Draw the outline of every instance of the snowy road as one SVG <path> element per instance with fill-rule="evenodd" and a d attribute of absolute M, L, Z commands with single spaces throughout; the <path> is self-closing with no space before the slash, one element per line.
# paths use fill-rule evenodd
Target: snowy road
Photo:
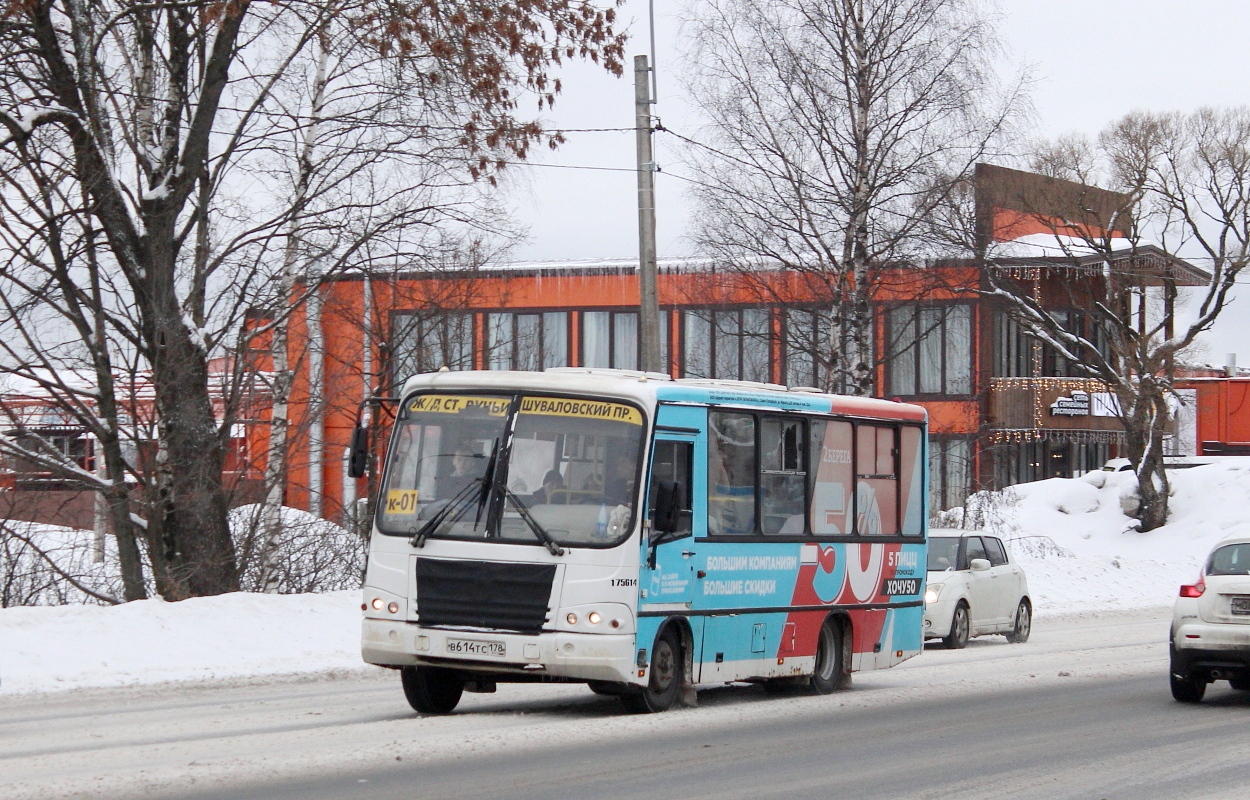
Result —
<path fill-rule="evenodd" d="M 1031 643 L 1008 646 L 1000 636 L 974 640 L 966 651 L 932 650 L 894 670 L 856 675 L 854 690 L 825 697 L 767 697 L 759 688 L 735 686 L 700 690 L 700 707 L 645 717 L 623 716 L 614 702 L 576 686 L 502 686 L 496 695 L 467 695 L 456 715 L 421 719 L 408 712 L 394 673 L 260 684 L 175 686 L 8 697 L 0 709 L 0 797 L 389 798 L 738 797 L 1244 797 L 1250 774 L 1244 741 L 1250 698 L 1217 683 L 1200 708 L 1173 703 L 1166 688 L 1166 609 L 1037 620 Z"/>

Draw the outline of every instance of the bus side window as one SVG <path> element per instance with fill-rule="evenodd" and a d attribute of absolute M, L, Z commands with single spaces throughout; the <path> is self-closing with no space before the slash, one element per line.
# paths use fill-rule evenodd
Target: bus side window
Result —
<path fill-rule="evenodd" d="M 807 448 L 808 444 L 805 421 L 798 419 L 768 417 L 761 420 L 761 521 L 764 534 L 803 535 L 806 529 Z"/>
<path fill-rule="evenodd" d="M 710 535 L 755 533 L 757 462 L 755 440 L 755 418 L 751 414 L 711 412 L 709 417 L 708 470 L 708 531 Z"/>
<path fill-rule="evenodd" d="M 860 535 L 896 535 L 900 533 L 898 506 L 898 481 L 896 469 L 897 445 L 896 428 L 892 427 L 860 424 L 856 426 L 856 533 Z"/>
<path fill-rule="evenodd" d="M 854 484 L 852 471 L 853 455 L 853 425 L 845 420 L 812 419 L 810 423 L 811 485 L 810 515 L 812 532 L 817 535 L 835 535 L 852 533 L 854 518 Z"/>
<path fill-rule="evenodd" d="M 693 443 L 668 440 L 657 440 L 654 446 L 648 504 L 653 525 L 656 521 L 656 501 L 661 482 L 676 486 L 677 518 L 677 528 L 675 532 L 675 539 L 691 534 L 692 521 L 692 481 Z"/>

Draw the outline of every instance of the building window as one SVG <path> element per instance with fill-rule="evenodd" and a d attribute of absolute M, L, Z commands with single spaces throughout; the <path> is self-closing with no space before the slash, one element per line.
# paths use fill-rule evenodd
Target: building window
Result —
<path fill-rule="evenodd" d="M 935 512 L 963 506 L 971 493 L 972 453 L 971 442 L 965 438 L 931 437 L 929 454 L 930 492 L 930 511 Z"/>
<path fill-rule="evenodd" d="M 767 308 L 745 308 L 724 310 L 690 310 L 684 312 L 684 372 L 685 377 L 743 380 L 766 382 L 771 381 L 770 332 L 770 316 Z"/>
<path fill-rule="evenodd" d="M 888 364 L 889 393 L 900 396 L 921 395 L 967 395 L 972 393 L 972 369 L 971 306 L 967 304 L 950 304 L 939 306 L 900 306 L 890 309 L 887 318 L 888 347 L 893 355 Z"/>
<path fill-rule="evenodd" d="M 436 371 L 444 366 L 454 370 L 473 369 L 473 314 L 463 312 L 436 311 L 432 312 L 399 312 L 392 315 L 391 356 L 393 380 L 398 384 L 415 374 Z"/>
<path fill-rule="evenodd" d="M 568 312 L 524 313 L 497 312 L 489 314 L 487 322 L 488 354 L 488 369 L 537 371 L 551 367 L 568 366 Z"/>
<path fill-rule="evenodd" d="M 784 358 L 784 370 L 783 381 L 790 386 L 807 386 L 830 390 L 834 388 L 829 380 L 828 357 L 833 351 L 831 340 L 831 315 L 828 310 L 798 309 L 787 309 L 785 321 Z"/>
<path fill-rule="evenodd" d="M 995 318 L 994 343 L 994 377 L 1080 377 L 1088 375 L 1088 371 L 1064 356 L 1059 351 L 1029 335 L 1008 309 L 999 309 Z M 1088 319 L 1086 314 L 1073 308 L 1048 311 L 1061 328 L 1078 336 L 1085 337 L 1103 357 L 1109 359 L 1111 352 L 1111 338 L 1104 326 Z M 1040 359 L 1036 376 L 1033 366 L 1034 347 Z"/>
<path fill-rule="evenodd" d="M 640 363 L 640 347 L 639 314 L 635 311 L 586 311 L 581 313 L 581 333 L 582 367 L 638 370 Z M 659 325 L 661 359 L 664 364 L 668 364 L 668 312 L 661 310 Z"/>
<path fill-rule="evenodd" d="M 994 377 L 1033 377 L 1032 356 L 1033 341 L 1024 331 L 1021 325 L 1010 314 L 1006 309 L 999 309 L 995 315 L 994 344 Z"/>

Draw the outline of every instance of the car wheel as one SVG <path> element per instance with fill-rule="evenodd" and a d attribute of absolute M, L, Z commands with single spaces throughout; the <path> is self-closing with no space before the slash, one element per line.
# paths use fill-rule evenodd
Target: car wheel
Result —
<path fill-rule="evenodd" d="M 843 643 L 842 626 L 836 620 L 828 619 L 822 627 L 818 639 L 814 671 L 809 680 L 808 685 L 813 694 L 823 695 L 831 693 L 837 689 L 843 672 Z"/>
<path fill-rule="evenodd" d="M 1250 679 L 1241 678 L 1243 679 L 1230 679 L 1229 682 L 1231 688 L 1238 691 L 1250 691 Z"/>
<path fill-rule="evenodd" d="M 1028 641 L 1031 631 L 1031 608 L 1027 600 L 1022 599 L 1018 606 L 1015 618 L 1015 624 L 1013 630 L 1005 636 L 1009 643 L 1024 643 Z"/>
<path fill-rule="evenodd" d="M 955 610 L 952 620 L 950 633 L 942 639 L 946 649 L 963 649 L 967 645 L 970 635 L 970 624 L 969 609 L 966 603 L 960 601 Z"/>
<path fill-rule="evenodd" d="M 669 626 L 657 639 L 653 648 L 647 688 L 620 696 L 623 704 L 630 713 L 653 713 L 666 710 L 673 705 L 681 689 L 684 659 L 678 637 L 673 626 Z"/>
<path fill-rule="evenodd" d="M 1201 701 L 1205 693 L 1207 682 L 1203 676 L 1190 672 L 1187 666 L 1178 662 L 1174 650 L 1170 659 L 1170 685 L 1172 696 L 1176 701 L 1184 703 L 1197 703 Z"/>
<path fill-rule="evenodd" d="M 401 680 L 406 698 L 413 709 L 422 714 L 446 714 L 454 710 L 461 698 L 464 687 L 464 680 L 452 670 L 432 667 L 402 667 Z"/>

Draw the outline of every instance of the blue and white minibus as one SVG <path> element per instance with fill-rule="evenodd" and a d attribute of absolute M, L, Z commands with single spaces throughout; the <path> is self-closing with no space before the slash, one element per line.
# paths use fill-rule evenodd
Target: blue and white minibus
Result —
<path fill-rule="evenodd" d="M 652 373 L 564 368 L 542 372 L 446 371 L 412 377 L 403 388 L 382 476 L 364 586 L 363 660 L 400 670 L 406 698 L 419 713 L 450 713 L 465 691 L 494 692 L 498 683 L 536 681 L 585 682 L 597 693 L 619 695 L 627 709 L 650 713 L 693 698 L 696 685 L 746 681 L 827 693 L 848 685 L 851 672 L 891 666 L 921 652 L 926 535 L 926 412 L 919 406 L 745 382 L 672 379 Z"/>

